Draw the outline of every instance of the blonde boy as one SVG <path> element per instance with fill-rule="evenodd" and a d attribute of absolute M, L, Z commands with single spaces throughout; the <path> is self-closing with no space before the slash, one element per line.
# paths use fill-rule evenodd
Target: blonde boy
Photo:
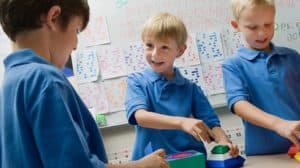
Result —
<path fill-rule="evenodd" d="M 131 74 L 128 77 L 126 101 L 126 111 L 128 122 L 136 126 L 137 133 L 135 147 L 133 151 L 133 160 L 138 159 L 158 148 L 164 148 L 168 154 L 190 150 L 195 150 L 205 153 L 205 148 L 201 140 L 210 142 L 212 137 L 216 142 L 229 145 L 231 149 L 230 154 L 237 155 L 238 151 L 237 147 L 231 144 L 221 128 L 220 127 L 220 121 L 200 88 L 194 83 L 183 77 L 178 69 L 173 65 L 176 58 L 180 57 L 184 52 L 186 48 L 187 31 L 185 26 L 179 18 L 169 13 L 159 13 L 148 20 L 145 24 L 142 31 L 142 38 L 144 45 L 144 54 L 149 66 L 144 71 Z"/>
<path fill-rule="evenodd" d="M 299 98 L 298 94 L 300 90 L 296 84 L 300 82 L 300 73 L 299 64 L 300 66 L 299 54 L 294 50 L 284 47 L 277 47 L 271 41 L 274 34 L 275 5 L 273 0 L 232 0 L 232 10 L 234 18 L 232 19 L 231 24 L 236 30 L 242 33 L 244 40 L 244 44 L 237 51 L 234 57 L 230 58 L 224 62 L 222 66 L 229 109 L 244 120 L 245 134 L 245 151 L 247 155 L 251 155 L 275 153 L 286 153 L 289 147 L 293 143 L 299 148 L 300 113 Z"/>

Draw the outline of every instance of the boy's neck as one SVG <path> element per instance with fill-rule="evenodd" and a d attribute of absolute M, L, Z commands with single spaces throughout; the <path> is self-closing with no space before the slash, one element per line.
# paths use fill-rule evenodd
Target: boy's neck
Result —
<path fill-rule="evenodd" d="M 47 40 L 45 32 L 41 29 L 36 29 L 36 30 L 25 32 L 20 33 L 16 36 L 16 40 L 13 44 L 13 51 L 21 50 L 22 49 L 29 48 L 33 50 L 36 54 L 50 61 L 50 58 L 49 49 L 47 46 L 48 43 Z"/>

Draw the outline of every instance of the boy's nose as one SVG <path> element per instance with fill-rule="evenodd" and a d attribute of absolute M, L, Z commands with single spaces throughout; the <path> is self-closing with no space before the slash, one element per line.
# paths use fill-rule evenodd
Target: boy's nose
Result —
<path fill-rule="evenodd" d="M 158 53 L 156 49 L 155 48 L 152 52 L 152 53 L 151 57 L 153 61 L 156 61 L 158 58 Z"/>
<path fill-rule="evenodd" d="M 259 37 L 263 37 L 266 36 L 267 33 L 265 29 L 261 29 L 258 33 Z"/>

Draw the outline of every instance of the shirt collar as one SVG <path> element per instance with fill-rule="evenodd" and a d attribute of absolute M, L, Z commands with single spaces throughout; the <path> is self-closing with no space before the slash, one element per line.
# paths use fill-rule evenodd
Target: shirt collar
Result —
<path fill-rule="evenodd" d="M 52 65 L 47 60 L 42 57 L 37 55 L 33 50 L 29 49 L 23 49 L 19 50 L 10 54 L 5 58 L 3 62 L 6 68 L 8 69 L 18 65 L 26 64 L 34 62 L 45 64 L 47 64 Z"/>
<path fill-rule="evenodd" d="M 161 74 L 154 71 L 153 70 L 151 67 L 147 67 L 145 70 L 145 71 L 149 78 L 151 82 L 155 82 L 159 80 L 166 80 L 166 78 L 162 75 Z M 169 83 L 173 83 L 179 85 L 183 85 L 185 83 L 185 79 L 182 75 L 177 67 L 174 67 L 175 74 L 176 74 L 174 78 L 170 80 L 168 80 Z"/>
<path fill-rule="evenodd" d="M 274 55 L 277 54 L 282 55 L 283 53 L 272 43 L 270 43 L 271 51 L 268 53 L 264 51 L 261 51 L 247 48 L 243 46 L 240 46 L 237 50 L 237 55 L 238 55 L 245 59 L 250 61 L 255 59 L 259 56 L 263 55 L 264 56 Z"/>

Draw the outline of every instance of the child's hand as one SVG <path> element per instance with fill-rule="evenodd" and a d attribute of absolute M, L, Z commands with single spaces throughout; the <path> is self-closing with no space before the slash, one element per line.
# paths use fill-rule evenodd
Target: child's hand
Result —
<path fill-rule="evenodd" d="M 159 149 L 154 152 L 148 155 L 137 161 L 136 161 L 137 163 L 135 167 L 144 168 L 169 168 L 169 165 L 164 158 L 165 158 L 165 151 L 163 149 Z"/>
<path fill-rule="evenodd" d="M 204 122 L 204 121 L 198 119 L 192 118 L 183 118 L 181 125 L 182 130 L 190 134 L 196 138 L 198 140 L 202 140 L 208 143 L 212 142 L 211 141 L 211 137 L 213 137 L 213 136 L 210 129 L 209 128 Z"/>
<path fill-rule="evenodd" d="M 300 152 L 300 141 L 299 143 L 300 137 L 300 121 L 291 121 L 279 119 L 279 120 L 276 121 L 276 123 L 274 123 L 274 130 L 280 135 L 288 139 L 295 144 L 295 145 Z"/>
<path fill-rule="evenodd" d="M 229 149 L 229 154 L 234 157 L 237 157 L 239 154 L 239 150 L 237 145 L 233 144 L 228 140 L 223 140 L 219 142 L 218 143 L 218 144 L 225 145 L 227 145 L 228 146 L 230 150 Z"/>

